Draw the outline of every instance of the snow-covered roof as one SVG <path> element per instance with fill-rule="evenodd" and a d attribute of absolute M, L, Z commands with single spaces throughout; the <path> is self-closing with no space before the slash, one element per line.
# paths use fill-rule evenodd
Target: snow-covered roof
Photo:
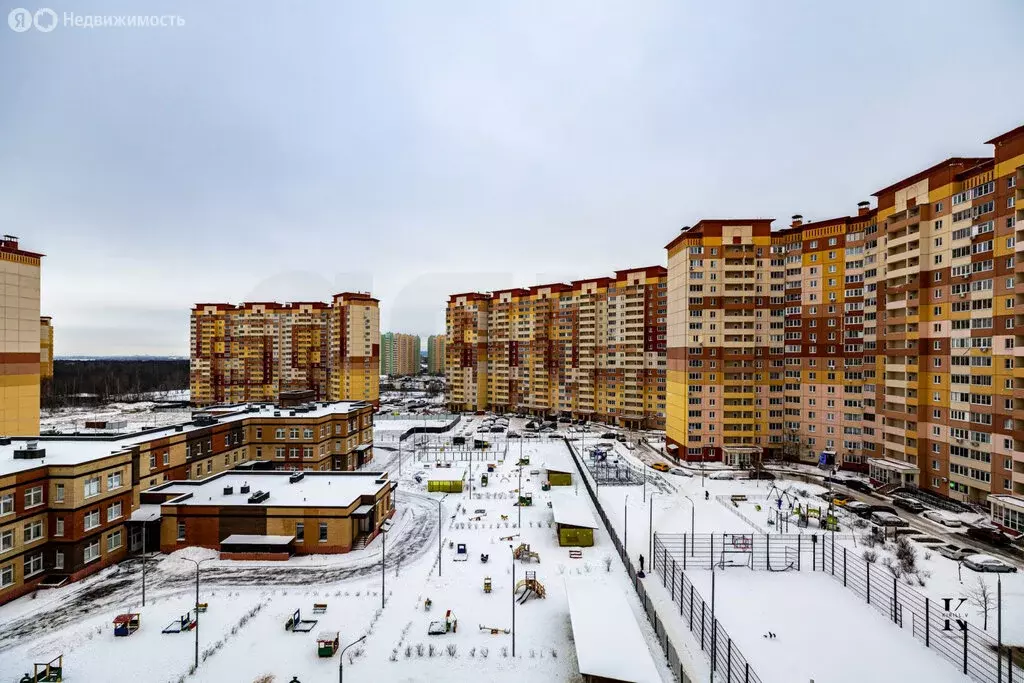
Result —
<path fill-rule="evenodd" d="M 598 525 L 583 498 L 577 497 L 570 494 L 560 496 L 552 496 L 552 509 L 555 523 L 561 525 L 597 529 Z"/>
<path fill-rule="evenodd" d="M 633 683 L 658 683 L 662 680 L 634 615 L 622 592 L 599 580 L 579 577 L 564 579 L 580 674 Z"/>
<path fill-rule="evenodd" d="M 147 522 L 157 520 L 161 518 L 160 506 L 156 504 L 145 504 L 133 511 L 129 518 L 130 522 Z"/>
<path fill-rule="evenodd" d="M 886 458 L 870 458 L 868 461 L 870 467 L 877 467 L 883 469 L 903 472 L 918 473 L 919 469 L 915 466 L 908 463 Z"/>
<path fill-rule="evenodd" d="M 542 456 L 544 469 L 551 471 L 565 473 L 573 473 L 577 470 L 569 454 L 562 444 L 558 444 L 558 449 L 546 449 Z"/>
<path fill-rule="evenodd" d="M 427 474 L 427 481 L 460 481 L 466 479 L 466 468 L 458 463 L 452 463 L 452 467 L 436 467 L 431 469 Z"/>
<path fill-rule="evenodd" d="M 10 445 L 0 445 L 0 476 L 28 470 L 43 466 L 76 465 L 94 461 L 129 450 L 133 446 L 201 429 L 209 429 L 211 425 L 198 425 L 190 423 L 110 436 L 20 437 L 12 438 Z M 347 414 L 367 407 L 369 403 L 358 401 L 343 401 L 339 402 L 310 404 L 309 409 L 283 408 L 270 404 L 243 404 L 213 407 L 204 412 L 217 417 L 214 425 L 228 424 L 254 418 L 285 421 L 293 418 L 316 418 L 337 414 Z M 13 452 L 25 449 L 28 442 L 36 442 L 38 449 L 45 450 L 45 458 L 16 459 Z"/>
<path fill-rule="evenodd" d="M 203 480 L 188 480 L 169 482 L 150 489 L 143 493 L 170 494 L 174 497 L 165 500 L 164 505 L 213 506 L 225 505 L 263 507 L 348 507 L 358 502 L 362 496 L 376 496 L 380 490 L 393 484 L 382 472 L 306 472 L 302 478 L 294 482 L 289 481 L 294 472 L 284 471 L 255 471 L 239 472 L 230 470 Z M 259 491 L 270 493 L 269 497 L 259 503 L 248 503 L 248 498 Z M 240 492 L 243 485 L 249 485 L 249 493 Z M 226 487 L 232 487 L 232 493 L 223 493 Z"/>
<path fill-rule="evenodd" d="M 1006 494 L 995 494 L 987 496 L 987 500 L 990 504 L 995 503 L 1001 506 L 1012 508 L 1017 510 L 1024 511 L 1024 497 Z"/>
<path fill-rule="evenodd" d="M 294 540 L 294 536 L 282 535 L 258 535 L 234 534 L 229 536 L 221 541 L 221 545 L 287 545 Z"/>

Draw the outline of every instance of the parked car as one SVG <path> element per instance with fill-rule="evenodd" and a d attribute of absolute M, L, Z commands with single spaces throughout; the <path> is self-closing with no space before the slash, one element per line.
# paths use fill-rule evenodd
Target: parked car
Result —
<path fill-rule="evenodd" d="M 963 560 L 965 557 L 977 554 L 977 550 L 967 547 L 963 547 L 953 544 L 946 544 L 936 548 L 936 551 L 942 556 L 955 561 Z"/>
<path fill-rule="evenodd" d="M 945 526 L 955 528 L 963 526 L 962 520 L 949 512 L 941 510 L 927 510 L 921 514 L 926 519 L 936 522 Z"/>
<path fill-rule="evenodd" d="M 626 442 L 628 437 L 624 434 L 620 434 L 616 436 L 616 440 L 620 442 Z"/>
<path fill-rule="evenodd" d="M 870 513 L 870 505 L 860 501 L 850 500 L 843 506 L 845 510 L 857 515 L 863 517 Z"/>
<path fill-rule="evenodd" d="M 467 442 L 465 436 L 454 436 L 452 440 L 453 445 L 463 445 Z"/>
<path fill-rule="evenodd" d="M 538 434 L 532 432 L 528 432 L 524 434 L 523 433 L 522 437 L 528 439 L 535 439 L 540 438 Z"/>
<path fill-rule="evenodd" d="M 854 499 L 850 496 L 833 492 L 825 492 L 819 495 L 825 502 L 830 502 L 837 506 L 845 506 Z"/>
<path fill-rule="evenodd" d="M 909 523 L 895 514 L 881 511 L 871 513 L 869 520 L 873 523 L 885 527 L 904 527 L 909 526 Z"/>
<path fill-rule="evenodd" d="M 602 433 L 600 436 L 601 439 L 616 439 L 616 434 L 612 432 L 605 432 L 607 433 Z"/>
<path fill-rule="evenodd" d="M 870 484 L 859 479 L 850 479 L 843 482 L 843 485 L 855 491 L 863 493 L 872 493 L 874 490 Z"/>
<path fill-rule="evenodd" d="M 660 472 L 667 472 L 671 469 L 669 466 L 660 462 L 656 462 L 652 464 L 651 463 L 650 467 Z"/>
<path fill-rule="evenodd" d="M 676 476 L 687 477 L 692 477 L 691 473 L 681 468 L 675 467 L 669 470 L 669 474 Z"/>
<path fill-rule="evenodd" d="M 1017 571 L 1017 567 L 1006 562 L 998 558 L 984 554 L 974 554 L 963 558 L 963 565 L 975 571 L 982 572 L 996 572 L 1005 573 Z"/>
<path fill-rule="evenodd" d="M 857 513 L 862 517 L 868 518 L 873 514 L 877 512 L 883 512 L 896 515 L 896 510 L 891 506 L 875 504 L 868 504 L 864 511 Z"/>
<path fill-rule="evenodd" d="M 716 471 L 706 476 L 710 479 L 717 480 L 732 480 L 736 478 L 735 472 L 729 471 Z"/>
<path fill-rule="evenodd" d="M 765 470 L 755 470 L 750 471 L 748 479 L 753 480 L 774 480 L 777 478 L 775 474 L 769 471 Z"/>
<path fill-rule="evenodd" d="M 969 538 L 996 546 L 1001 546 L 1010 545 L 1011 539 L 997 527 L 992 526 L 976 526 L 968 528 L 966 534 Z"/>
<path fill-rule="evenodd" d="M 571 424 L 572 423 L 572 419 L 568 417 L 561 417 L 557 419 L 559 423 L 567 424 Z"/>
<path fill-rule="evenodd" d="M 505 431 L 506 427 L 500 426 L 492 426 L 489 431 L 493 433 L 500 433 Z"/>
<path fill-rule="evenodd" d="M 893 496 L 892 501 L 894 506 L 905 510 L 912 513 L 919 513 L 924 511 L 925 507 L 921 502 L 914 498 L 907 496 Z"/>
<path fill-rule="evenodd" d="M 506 435 L 508 439 L 509 438 L 521 438 L 521 436 L 518 432 L 514 431 L 508 431 Z"/>

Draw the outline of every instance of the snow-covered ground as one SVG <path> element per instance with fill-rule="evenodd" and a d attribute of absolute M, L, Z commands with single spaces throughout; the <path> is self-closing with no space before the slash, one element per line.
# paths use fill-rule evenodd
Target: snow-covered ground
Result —
<path fill-rule="evenodd" d="M 346 681 L 523 681 L 579 681 L 565 586 L 566 577 L 597 581 L 608 591 L 625 595 L 663 682 L 672 680 L 655 637 L 603 527 L 595 531 L 595 546 L 583 549 L 581 559 L 570 559 L 569 549 L 558 547 L 549 501 L 553 495 L 577 496 L 597 516 L 583 486 L 542 492 L 539 465 L 548 451 L 566 452 L 560 440 L 523 444 L 532 464 L 523 468 L 523 489 L 533 494 L 534 506 L 519 508 L 513 505 L 519 483 L 518 447 L 473 461 L 473 494 L 427 494 L 414 474 L 429 470 L 434 457 L 405 452 L 395 523 L 385 538 L 377 537 L 366 549 L 342 555 L 302 557 L 285 562 L 236 562 L 213 559 L 202 564 L 200 598 L 210 609 L 199 617 L 200 667 L 191 677 L 195 633 L 165 634 L 160 632 L 193 604 L 195 567 L 189 560 L 216 557 L 211 551 L 188 549 L 148 562 L 147 605 L 141 609 L 141 563 L 133 560 L 77 583 L 0 606 L 0 671 L 16 680 L 33 663 L 64 654 L 65 682 L 82 683 L 129 680 L 164 682 L 249 683 L 268 673 L 279 683 L 333 680 L 341 658 L 318 658 L 315 641 L 320 631 L 339 632 L 343 647 L 365 635 L 366 639 L 348 651 L 344 659 Z M 515 606 L 515 658 L 512 654 L 512 628 L 513 546 L 523 542 L 540 555 L 540 562 L 514 563 L 516 581 L 532 570 L 547 592 L 544 598 L 534 596 Z M 142 629 L 128 637 L 113 637 L 112 619 L 126 610 L 142 613 Z M 283 624 L 295 609 L 318 622 L 308 634 L 286 632 Z M 459 622 L 456 632 L 427 636 L 428 623 L 443 619 L 448 609 Z M 495 465 L 486 487 L 480 487 L 480 475 L 488 463 Z M 458 543 L 467 545 L 467 560 L 455 560 Z M 440 576 L 438 565 L 438 519 L 442 526 Z M 326 613 L 313 615 L 313 603 L 328 604 Z M 387 547 L 382 589 L 381 552 Z M 492 593 L 483 592 L 486 577 L 491 578 Z"/>
<path fill-rule="evenodd" d="M 909 620 L 901 631 L 840 582 L 820 572 L 767 572 L 731 567 L 718 575 L 718 601 L 724 584 L 735 586 L 735 615 L 728 606 L 717 612 L 722 624 L 764 682 L 811 681 L 831 683 L 910 680 L 905 671 L 926 672 L 930 681 L 957 681 L 966 680 L 949 661 L 923 647 L 909 632 Z M 723 480 L 662 474 L 649 468 L 646 492 L 642 486 L 599 486 L 598 495 L 612 525 L 625 540 L 633 563 L 638 565 L 640 553 L 650 563 L 650 519 L 658 534 L 713 533 L 778 534 L 778 530 L 767 522 L 778 494 L 771 489 L 786 489 L 797 504 L 828 508 L 818 495 L 827 489 L 800 481 Z M 927 544 L 911 541 L 917 552 L 918 575 L 902 579 L 938 604 L 942 597 L 975 594 L 978 580 L 986 583 L 994 595 L 997 575 L 976 573 L 934 552 L 937 544 L 950 542 L 977 547 L 959 535 L 931 533 L 934 525 L 923 526 L 921 536 L 936 540 Z M 1024 572 L 1001 575 L 1003 602 L 1003 642 L 1024 645 Z M 862 556 L 867 529 L 854 524 L 859 518 L 838 509 L 841 530 L 836 537 L 837 549 Z M 653 576 L 644 581 L 650 596 L 666 612 L 679 612 L 657 578 Z M 710 572 L 692 571 L 687 574 L 707 600 L 710 596 Z M 970 601 L 959 613 L 980 629 L 984 624 L 983 610 Z M 878 571 L 889 573 L 881 564 L 895 553 L 894 543 L 876 546 Z M 786 533 L 823 534 L 814 523 L 802 529 L 792 522 Z M 856 663 L 864 657 L 860 645 L 873 639 L 868 669 Z M 877 667 L 883 656 L 889 661 L 914 662 L 913 668 Z M 700 647 L 683 624 L 679 630 L 699 656 Z M 822 615 L 828 615 L 827 640 L 819 642 Z M 989 612 L 988 633 L 995 637 L 996 620 L 994 608 Z M 640 464 L 634 453 L 619 449 L 620 458 Z M 769 630 L 781 635 L 769 642 L 761 636 Z M 744 495 L 748 500 L 732 505 L 732 495 Z M 916 581 L 919 575 L 926 582 L 923 587 Z M 805 558 L 808 570 L 811 565 L 809 554 Z M 623 535 L 627 519 L 629 531 Z"/>
<path fill-rule="evenodd" d="M 43 410 L 41 414 L 41 433 L 55 432 L 68 434 L 77 432 L 86 433 L 93 431 L 85 428 L 85 423 L 95 421 L 124 422 L 125 426 L 115 430 L 125 433 L 156 427 L 163 427 L 191 420 L 191 409 L 187 407 L 156 410 L 157 403 L 151 400 L 128 403 L 111 403 L 100 406 L 90 406 L 72 407 L 49 410 Z"/>

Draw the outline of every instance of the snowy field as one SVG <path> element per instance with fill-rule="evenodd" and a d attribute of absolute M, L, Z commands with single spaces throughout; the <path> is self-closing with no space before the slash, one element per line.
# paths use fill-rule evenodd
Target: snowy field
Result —
<path fill-rule="evenodd" d="M 800 572 L 766 572 L 734 567 L 717 577 L 736 586 L 737 610 L 748 609 L 750 613 L 731 615 L 727 606 L 717 616 L 765 683 L 814 680 L 819 683 L 910 680 L 898 669 L 856 666 L 863 653 L 843 645 L 848 642 L 873 643 L 877 633 L 887 634 L 869 651 L 886 653 L 869 659 L 876 664 L 882 656 L 915 663 L 908 671 L 935 673 L 922 680 L 947 681 L 966 680 L 953 664 L 923 647 L 910 633 L 909 619 L 902 631 L 831 576 L 811 572 L 810 554 L 805 553 L 805 570 Z M 650 519 L 658 534 L 722 533 L 779 534 L 776 526 L 767 524 L 780 489 L 785 489 L 800 506 L 828 507 L 819 496 L 826 488 L 800 481 L 765 481 L 705 479 L 663 474 L 647 468 L 648 486 L 599 486 L 598 495 L 621 540 L 628 520 L 627 548 L 632 561 L 638 564 L 641 553 L 650 563 Z M 916 552 L 916 573 L 902 578 L 900 583 L 936 601 L 948 596 L 968 597 L 978 593 L 977 582 L 984 582 L 994 596 L 997 574 L 977 573 L 937 553 L 936 546 L 950 542 L 981 549 L 960 534 L 939 528 L 925 520 L 913 520 L 925 542 L 910 541 Z M 1024 572 L 998 575 L 1002 582 L 1004 643 L 1024 644 Z M 863 542 L 868 530 L 859 518 L 839 508 L 837 514 L 842 529 L 836 537 L 837 553 L 846 547 L 848 553 L 860 558 L 866 549 L 876 553 L 876 569 L 891 577 L 884 565 L 888 558 L 895 560 L 895 544 L 891 542 L 868 549 Z M 644 583 L 666 613 L 680 609 L 653 576 Z M 979 628 L 985 627 L 984 610 L 971 599 L 958 614 Z M 707 600 L 710 596 L 709 572 L 687 573 Z M 813 521 L 808 528 L 798 528 L 794 520 L 784 531 L 790 534 L 824 534 Z M 703 659 L 699 645 L 684 625 L 676 632 L 689 640 L 689 650 Z M 814 641 L 827 614 L 827 646 Z M 987 632 L 995 638 L 996 620 L 994 606 L 989 612 Z M 768 642 L 761 636 L 769 630 L 779 633 L 781 629 L 791 633 Z M 641 464 L 635 453 L 619 449 L 620 458 Z M 746 496 L 748 500 L 731 503 L 732 495 Z"/>
<path fill-rule="evenodd" d="M 820 683 L 898 682 L 919 680 L 931 683 L 947 683 L 971 681 L 951 664 L 923 646 L 862 602 L 830 577 L 817 573 L 774 573 L 730 569 L 716 572 L 715 614 L 763 682 L 813 681 Z M 711 593 L 711 572 L 698 571 L 687 574 L 699 592 L 709 601 Z M 717 647 L 727 647 L 727 643 L 717 643 Z M 766 637 L 770 631 L 775 637 Z"/>
<path fill-rule="evenodd" d="M 126 426 L 115 431 L 127 433 L 155 427 L 161 427 L 191 421 L 192 410 L 187 407 L 156 410 L 157 403 L 150 401 L 128 403 L 112 403 L 99 406 L 62 408 L 51 410 L 43 410 L 41 414 L 41 432 L 74 433 L 88 433 L 84 423 L 91 421 L 125 422 Z"/>
<path fill-rule="evenodd" d="M 575 560 L 557 544 L 549 501 L 552 495 L 578 496 L 597 516 L 583 487 L 542 492 L 539 465 L 523 467 L 523 490 L 533 493 L 534 506 L 519 508 L 513 505 L 519 483 L 518 447 L 503 459 L 498 453 L 473 463 L 474 494 L 428 494 L 413 475 L 430 470 L 430 457 L 417 462 L 415 453 L 406 453 L 394 524 L 386 539 L 378 537 L 363 550 L 342 555 L 302 557 L 285 562 L 236 562 L 214 559 L 201 565 L 200 601 L 210 604 L 199 620 L 200 666 L 191 676 L 195 632 L 164 634 L 160 630 L 187 612 L 194 601 L 195 566 L 187 559 L 215 558 L 214 552 L 192 548 L 148 562 L 147 607 L 141 608 L 141 564 L 133 559 L 87 580 L 0 606 L 0 672 L 14 680 L 37 662 L 64 654 L 65 682 L 74 683 L 136 680 L 157 683 L 247 683 L 271 674 L 275 683 L 288 683 L 295 675 L 304 683 L 334 680 L 341 658 L 318 658 L 315 639 L 321 631 L 338 632 L 343 647 L 365 635 L 344 657 L 345 681 L 523 681 L 580 681 L 564 584 L 567 577 L 594 581 L 626 597 L 663 681 L 673 680 L 640 605 L 603 529 L 595 531 L 595 544 Z M 516 581 L 531 570 L 545 590 L 544 598 L 533 595 L 515 607 L 515 657 L 512 653 L 513 562 L 511 546 L 523 542 L 539 555 L 540 562 L 514 562 Z M 112 620 L 125 610 L 142 613 L 142 628 L 131 636 L 114 638 Z M 294 610 L 319 621 L 308 634 L 286 632 L 283 624 Z M 533 464 L 553 449 L 565 453 L 562 441 L 524 444 Z M 457 621 L 456 631 L 434 636 L 426 634 L 430 622 L 444 619 L 448 609 Z M 486 487 L 478 486 L 487 462 L 495 466 Z M 438 562 L 438 518 L 442 524 L 440 576 Z M 313 603 L 328 603 L 326 613 L 313 615 Z M 467 545 L 466 560 L 456 560 L 458 544 Z M 381 549 L 388 555 L 382 585 Z M 491 593 L 483 592 L 486 577 L 491 579 Z"/>

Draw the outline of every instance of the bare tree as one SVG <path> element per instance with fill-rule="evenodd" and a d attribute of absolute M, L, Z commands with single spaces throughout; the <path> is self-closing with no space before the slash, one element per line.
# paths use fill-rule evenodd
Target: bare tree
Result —
<path fill-rule="evenodd" d="M 990 612 L 995 608 L 995 595 L 990 585 L 986 583 L 982 577 L 978 575 L 976 585 L 972 587 L 967 588 L 966 592 L 969 601 L 978 608 L 983 616 L 983 629 L 987 631 L 988 619 Z"/>

